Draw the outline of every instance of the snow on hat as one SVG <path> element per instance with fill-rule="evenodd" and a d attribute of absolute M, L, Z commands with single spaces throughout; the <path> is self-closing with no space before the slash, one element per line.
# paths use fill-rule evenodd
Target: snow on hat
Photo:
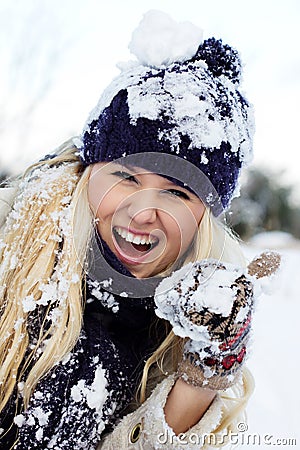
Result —
<path fill-rule="evenodd" d="M 129 155 L 148 152 L 163 153 L 176 156 L 193 164 L 205 175 L 219 197 L 222 208 L 228 207 L 230 201 L 238 192 L 238 179 L 242 166 L 249 162 L 252 156 L 252 142 L 254 127 L 252 108 L 239 90 L 241 78 L 241 62 L 237 51 L 213 37 L 203 41 L 203 31 L 189 22 L 176 23 L 165 13 L 152 10 L 145 14 L 138 28 L 134 31 L 129 48 L 138 58 L 138 62 L 129 62 L 121 68 L 121 73 L 103 93 L 97 105 L 90 115 L 83 131 L 80 155 L 83 163 L 87 165 L 98 162 L 111 161 Z M 221 212 L 219 208 L 212 211 L 217 215 Z M 209 195 L 205 200 L 209 205 Z"/>

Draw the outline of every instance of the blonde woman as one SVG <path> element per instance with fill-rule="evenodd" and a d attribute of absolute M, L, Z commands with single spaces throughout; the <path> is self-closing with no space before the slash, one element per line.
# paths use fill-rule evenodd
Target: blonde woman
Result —
<path fill-rule="evenodd" d="M 253 285 L 257 267 L 265 267 L 265 275 L 272 272 L 277 262 L 267 257 L 247 268 L 238 244 L 217 218 L 228 206 L 237 186 L 240 169 L 250 159 L 253 127 L 250 106 L 238 90 L 240 77 L 240 62 L 237 52 L 214 38 L 203 41 L 199 29 L 190 24 L 177 24 L 164 13 L 148 12 L 133 36 L 130 49 L 138 56 L 138 63 L 129 64 L 105 92 L 89 118 L 81 138 L 68 141 L 53 155 L 34 165 L 9 189 L 3 189 L 2 202 L 4 206 L 1 248 L 1 368 L 1 449 L 183 448 L 224 445 L 240 419 L 253 386 L 252 378 L 244 367 L 254 299 Z M 168 31 L 169 45 L 161 46 L 158 28 Z"/>

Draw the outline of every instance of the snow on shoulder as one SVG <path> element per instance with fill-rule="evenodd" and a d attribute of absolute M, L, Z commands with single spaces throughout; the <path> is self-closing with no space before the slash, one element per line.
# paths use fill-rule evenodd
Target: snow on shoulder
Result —
<path fill-rule="evenodd" d="M 129 45 L 129 49 L 137 58 L 141 64 L 151 67 L 157 67 L 167 66 L 175 62 L 185 61 L 194 56 L 200 44 L 203 40 L 203 30 L 189 22 L 177 22 L 171 18 L 168 14 L 157 10 L 151 10 L 144 14 L 143 18 L 139 25 L 132 35 L 132 39 Z"/>

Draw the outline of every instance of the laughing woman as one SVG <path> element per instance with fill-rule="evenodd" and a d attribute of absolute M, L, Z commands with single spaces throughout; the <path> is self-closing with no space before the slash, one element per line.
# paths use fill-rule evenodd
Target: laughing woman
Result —
<path fill-rule="evenodd" d="M 240 169 L 250 160 L 253 129 L 251 108 L 239 91 L 241 65 L 237 52 L 214 38 L 202 41 L 201 30 L 190 24 L 175 24 L 166 14 L 148 12 L 134 34 L 130 47 L 139 60 L 128 65 L 104 93 L 89 118 L 81 137 L 65 144 L 53 155 L 32 166 L 12 187 L 3 189 L 2 197 L 11 209 L 2 228 L 1 257 L 1 365 L 1 426 L 0 446 L 4 449 L 121 449 L 198 448 L 211 445 L 222 446 L 239 421 L 253 387 L 252 377 L 244 367 L 255 297 L 253 287 L 257 278 L 271 274 L 279 263 L 274 255 L 267 255 L 247 266 L 239 245 L 217 217 L 227 208 L 236 191 Z M 160 44 L 159 26 L 164 33 L 165 46 Z"/>

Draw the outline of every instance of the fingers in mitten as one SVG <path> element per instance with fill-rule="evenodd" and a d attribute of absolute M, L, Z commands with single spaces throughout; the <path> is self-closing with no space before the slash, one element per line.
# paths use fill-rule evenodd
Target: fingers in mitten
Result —
<path fill-rule="evenodd" d="M 258 279 L 263 277 L 272 275 L 274 273 L 279 269 L 281 261 L 281 257 L 279 253 L 271 251 L 267 252 L 264 252 L 253 260 L 251 262 L 248 266 L 248 271 L 249 275 L 254 276 Z"/>

